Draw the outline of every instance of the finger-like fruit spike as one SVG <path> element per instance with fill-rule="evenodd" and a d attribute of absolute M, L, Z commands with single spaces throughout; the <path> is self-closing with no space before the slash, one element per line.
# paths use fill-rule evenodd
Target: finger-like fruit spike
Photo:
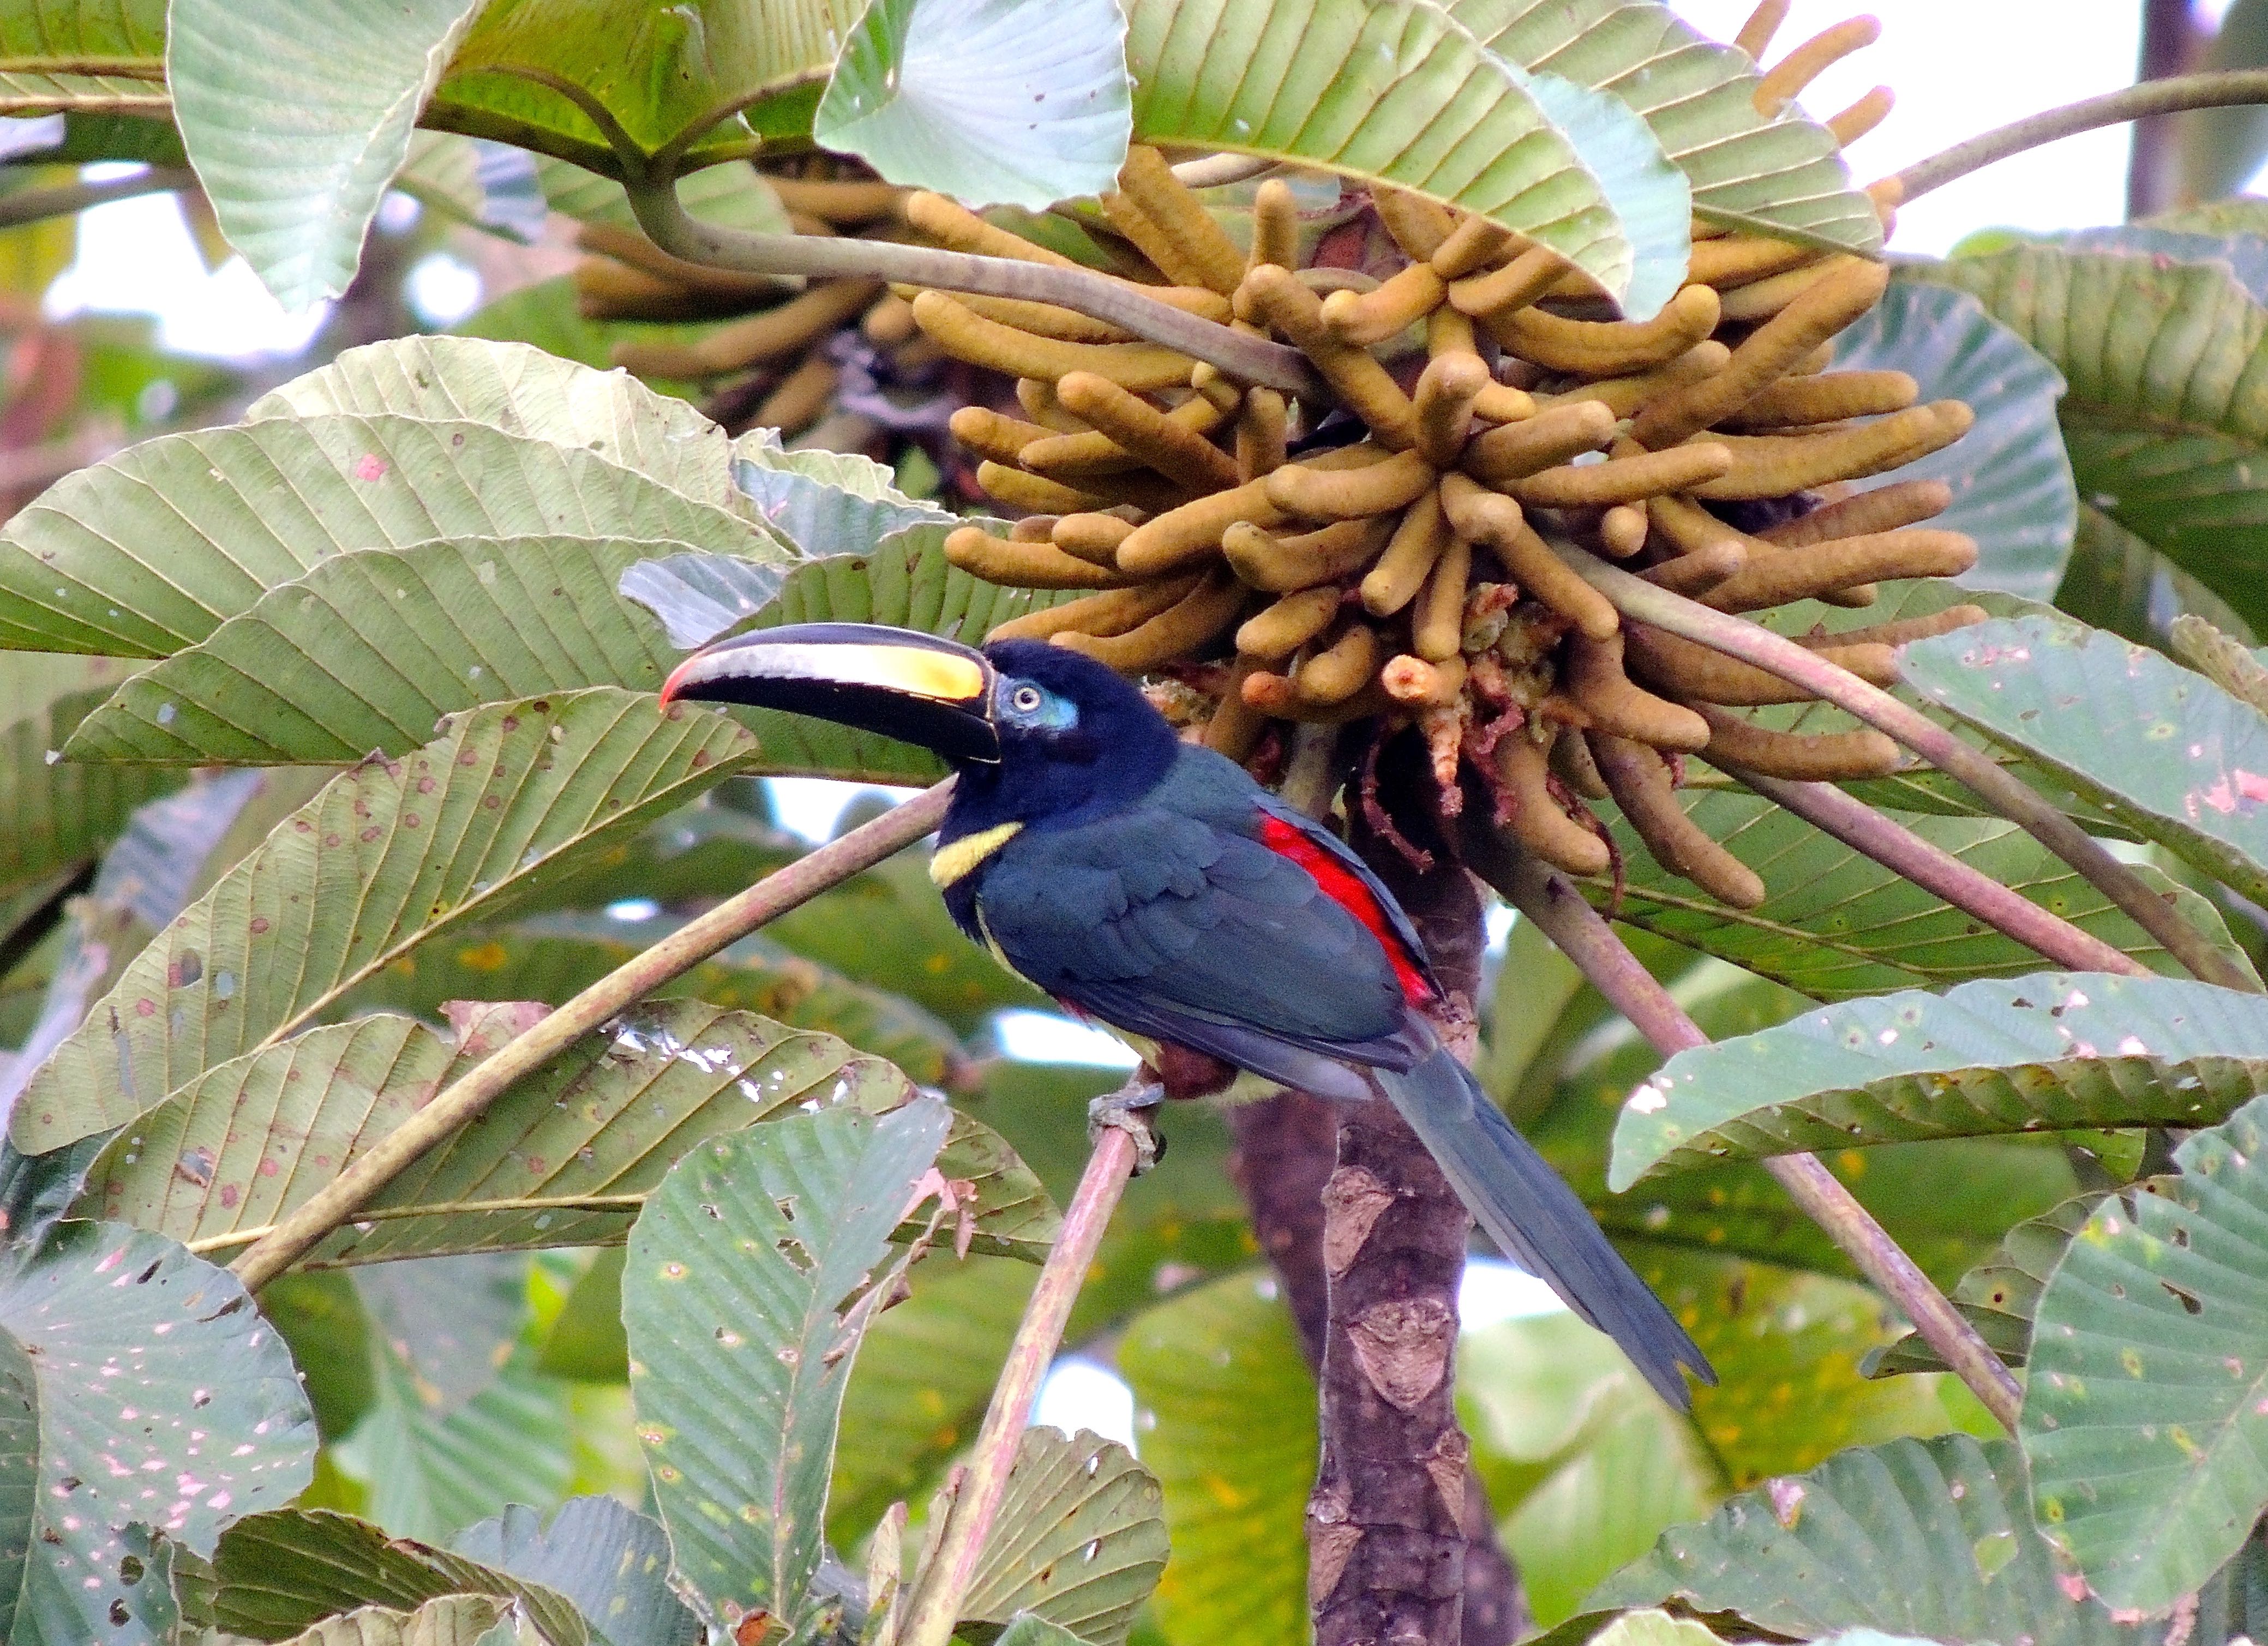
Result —
<path fill-rule="evenodd" d="M 1612 797 L 1650 852 L 1665 869 L 1690 879 L 1730 907 L 1751 909 L 1764 901 L 1765 889 L 1758 876 L 1709 836 L 1678 804 L 1667 767 L 1653 749 L 1635 741 L 1594 731 L 1587 738 L 1593 757 Z"/>
<path fill-rule="evenodd" d="M 1734 614 L 1807 599 L 1863 606 L 1887 579 L 1943 576 L 1974 560 L 1969 539 L 1921 525 L 1952 500 L 1945 482 L 1897 480 L 1890 472 L 1960 437 L 1972 418 L 1896 371 L 1835 371 L 1835 337 L 1881 298 L 1889 274 L 1880 261 L 1697 220 L 1686 285 L 1648 320 L 1600 319 L 1604 293 L 1557 252 L 1479 217 L 1378 183 L 1369 204 L 1406 265 L 1372 231 L 1359 268 L 1297 268 L 1312 246 L 1293 184 L 1269 178 L 1252 191 L 1249 240 L 1236 245 L 1154 150 L 1134 150 L 1097 237 L 1119 278 L 1202 320 L 1299 351 L 1314 369 L 1304 393 L 1264 387 L 1050 302 L 897 290 L 860 311 L 869 342 L 923 347 L 1013 376 L 1022 415 L 966 408 L 952 423 L 986 489 L 1029 517 L 1008 533 L 971 526 L 953 534 L 946 558 L 997 580 L 1094 592 L 1011 621 L 994 633 L 1048 637 L 1134 672 L 1165 670 L 1219 705 L 1197 737 L 1237 758 L 1273 759 L 1267 723 L 1390 717 L 1421 732 L 1447 815 L 1462 802 L 1461 768 L 1486 779 L 1502 827 L 1547 861 L 1589 875 L 1613 865 L 1611 847 L 1577 796 L 1616 798 L 1657 861 L 1729 904 L 1753 906 L 1764 886 L 1699 827 L 1675 795 L 1690 753 L 1729 770 L 1831 778 L 1889 770 L 1897 753 L 1870 731 L 1800 737 L 1755 724 L 1740 709 L 1811 701 L 1806 688 L 1655 627 L 1625 624 L 1580 549 L 1616 559 L 1651 584 Z M 1895 683 L 1897 644 L 1974 620 L 1973 606 L 1800 641 L 1875 686 Z M 887 196 L 902 224 L 938 243 L 1057 265 L 1062 260 L 934 195 Z M 1863 19 L 1798 45 L 1762 77 L 1768 100 L 1786 99 L 1873 31 Z M 1836 119 L 1846 140 L 1881 117 L 1888 94 L 1871 92 Z M 1741 44 L 1763 54 L 1788 6 L 1764 0 Z M 1869 191 L 1886 215 L 1896 188 Z"/>

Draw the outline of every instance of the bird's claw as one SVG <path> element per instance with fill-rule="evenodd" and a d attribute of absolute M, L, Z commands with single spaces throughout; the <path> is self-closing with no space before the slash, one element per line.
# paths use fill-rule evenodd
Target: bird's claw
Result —
<path fill-rule="evenodd" d="M 1142 1175 L 1157 1164 L 1166 1151 L 1166 1139 L 1155 1129 L 1154 1114 L 1166 1099 L 1162 1085 L 1137 1077 L 1119 1089 L 1094 1099 L 1089 1105 L 1088 1132 L 1091 1144 L 1099 1143 L 1105 1133 L 1113 1129 L 1124 1132 L 1134 1144 L 1137 1156 L 1134 1175 Z"/>

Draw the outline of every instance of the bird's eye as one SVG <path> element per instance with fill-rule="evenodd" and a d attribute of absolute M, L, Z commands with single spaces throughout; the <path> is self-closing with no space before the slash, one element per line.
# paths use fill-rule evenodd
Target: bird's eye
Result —
<path fill-rule="evenodd" d="M 1042 694 L 1037 687 L 1026 684 L 1016 688 L 1011 695 L 1011 705 L 1018 711 L 1029 714 L 1037 711 L 1042 704 Z"/>

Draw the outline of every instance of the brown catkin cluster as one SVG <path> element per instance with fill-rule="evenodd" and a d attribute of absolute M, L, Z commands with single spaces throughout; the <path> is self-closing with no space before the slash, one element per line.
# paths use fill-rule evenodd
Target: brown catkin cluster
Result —
<path fill-rule="evenodd" d="M 1550 249 L 1414 195 L 1373 185 L 1367 202 L 1402 264 L 1381 277 L 1301 266 L 1295 195 L 1280 179 L 1259 187 L 1249 247 L 1240 246 L 1156 151 L 1137 148 L 1102 217 L 1154 270 L 1152 296 L 1300 349 L 1352 423 L 1287 450 L 1321 410 L 1062 308 L 923 291 L 911 318 L 947 354 L 1016 377 L 1021 415 L 966 407 L 952 421 L 987 493 L 1020 519 L 1005 538 L 971 525 L 947 540 L 954 563 L 1003 585 L 1093 592 L 994 630 L 1074 647 L 1132 674 L 1174 672 L 1191 736 L 1241 760 L 1274 721 L 1414 720 L 1427 737 L 1446 810 L 1462 805 L 1457 774 L 1469 764 L 1490 783 L 1500 822 L 1545 860 L 1578 873 L 1605 871 L 1611 853 L 1584 799 L 1611 797 L 1661 866 L 1740 908 L 1763 900 L 1759 878 L 1693 824 L 1673 797 L 1689 753 L 1733 770 L 1809 781 L 1882 775 L 1902 757 L 1878 731 L 1799 735 L 1756 725 L 1742 709 L 1810 700 L 1776 675 L 1621 616 L 1546 540 L 1576 544 L 1720 612 L 1748 614 L 1805 599 L 1863 607 L 1881 580 L 1957 575 L 1976 559 L 1970 538 L 1922 525 L 1951 500 L 1941 481 L 1855 487 L 1959 440 L 1974 418 L 1959 400 L 1923 404 L 1904 372 L 1830 371 L 1832 339 L 1881 298 L 1883 264 L 1697 223 L 1689 282 L 1649 320 L 1600 320 L 1597 288 Z M 1831 660 L 1876 685 L 1892 680 L 1894 646 L 1982 618 L 1960 606 L 1933 617 L 1812 638 Z M 1828 62 L 1873 37 L 1864 18 L 1799 47 L 1757 92 L 1782 103 Z M 932 196 L 924 232 L 967 249 L 1045 256 Z M 1881 92 L 1837 118 L 1845 141 L 1888 110 Z"/>

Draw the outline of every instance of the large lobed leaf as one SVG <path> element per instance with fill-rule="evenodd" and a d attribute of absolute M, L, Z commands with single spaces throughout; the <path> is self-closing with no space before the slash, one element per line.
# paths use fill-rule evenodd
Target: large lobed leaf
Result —
<path fill-rule="evenodd" d="M 1801 1476 L 1782 1476 L 1729 1501 L 1705 1522 L 1670 1529 L 1648 1555 L 1607 1582 L 1589 1599 L 1591 1607 L 1648 1606 L 1673 1599 L 1699 1613 L 1732 1613 L 1756 1629 L 1809 1639 L 1845 1628 L 1869 1628 L 1925 1639 L 1975 1642 L 2029 1641 L 2039 1646 L 2138 1646 L 2158 1640 L 2167 1627 L 2117 1622 L 2034 1527 L 2026 1506 L 2022 1460 L 2013 1444 L 1950 1435 L 1926 1441 L 1904 1439 L 1842 1452 Z"/>
<path fill-rule="evenodd" d="M 2018 975 L 2038 967 L 2036 952 L 1769 801 L 1746 792 L 1695 786 L 1679 792 L 1679 804 L 1690 817 L 1763 878 L 1771 896 L 1764 907 L 1746 912 L 1724 906 L 1656 863 L 1619 813 L 1608 812 L 1625 869 L 1620 887 L 1604 875 L 1582 883 L 1588 897 L 1630 924 L 1726 959 L 1821 1000 L 1840 1000 L 1902 987 L 1942 987 L 1983 977 Z M 1889 812 L 1918 836 L 2154 969 L 2186 976 L 2178 961 L 2105 896 L 2020 827 L 2000 819 Z M 2133 871 L 2201 928 L 2240 970 L 2250 966 L 2212 904 L 2145 863 Z"/>
<path fill-rule="evenodd" d="M 1027 1613 L 1074 1631 L 1078 1639 L 1101 1646 L 1120 1646 L 1167 1564 L 1167 1541 L 1160 1485 L 1124 1446 L 1082 1429 L 1070 1437 L 1049 1427 L 1025 1429 L 998 1512 L 981 1553 L 960 1610 L 968 1622 L 1003 1624 Z"/>
<path fill-rule="evenodd" d="M 1938 1137 L 2148 1125 L 2209 1126 L 2268 1087 L 2268 997 L 2191 981 L 2095 974 L 2041 974 L 1964 984 L 1941 996 L 1915 991 L 1845 1003 L 1771 1029 L 1677 1054 L 1631 1096 L 1618 1123 L 1609 1183 L 1618 1191 L 1647 1176 L 1712 1161 Z"/>
<path fill-rule="evenodd" d="M 0 530 L 0 646 L 158 658 L 203 639 L 224 620 L 250 608 L 265 589 L 302 575 L 324 556 L 342 549 L 397 547 L 443 539 L 556 534 L 670 540 L 732 555 L 764 555 L 765 536 L 733 511 L 583 449 L 508 433 L 482 423 L 378 414 L 269 418 L 250 424 L 159 437 L 62 481 Z"/>
<path fill-rule="evenodd" d="M 486 706 L 453 720 L 433 743 L 401 760 L 368 762 L 339 775 L 135 959 L 113 990 L 27 1086 L 11 1121 L 18 1146 L 41 1150 L 131 1120 L 212 1065 L 282 1039 L 319 1019 L 350 989 L 425 939 L 497 915 L 573 869 L 578 856 L 636 835 L 648 822 L 748 763 L 754 738 L 722 716 L 604 687 L 519 703 Z"/>
<path fill-rule="evenodd" d="M 624 1310 L 640 1440 L 652 1466 L 655 1494 L 683 1586 L 710 1627 L 731 1632 L 753 1611 L 799 1629 L 821 1603 L 810 1591 L 824 1552 L 821 1522 L 841 1402 L 861 1335 L 903 1267 L 882 1275 L 893 1229 L 930 1189 L 924 1180 L 946 1139 L 949 1115 L 943 1103 L 924 1099 L 878 1118 L 842 1110 L 796 1117 L 700 1145 L 673 1167 L 633 1225 L 624 1278 Z"/>
<path fill-rule="evenodd" d="M 1992 1257 L 1963 1275 L 1948 1296 L 2003 1363 L 2014 1367 L 2027 1363 L 2037 1300 L 2071 1240 L 2083 1226 L 2102 1193 L 2096 1191 L 2078 1194 L 2009 1228 Z M 1866 1370 L 1870 1377 L 1942 1370 L 1946 1363 L 1916 1333 L 1911 1333 L 1867 1359 Z"/>
<path fill-rule="evenodd" d="M 615 592 L 627 569 L 685 546 L 616 537 L 475 537 L 329 555 L 301 576 L 271 588 L 202 640 L 141 671 L 81 724 L 65 752 L 72 761 L 343 763 L 376 750 L 399 754 L 425 743 L 439 718 L 482 703 L 603 685 L 657 692 L 680 658 L 645 610 Z M 735 562 L 777 582 L 779 569 Z"/>
<path fill-rule="evenodd" d="M 0 652 L 0 837 L 10 843 L 4 858 L 0 858 L 0 900 L 74 874 L 102 852 L 140 805 L 177 786 L 181 775 L 139 767 L 95 768 L 52 757 L 123 676 L 126 666 L 113 659 Z M 4 937 L 10 921 L 0 914 L 0 937 Z"/>
<path fill-rule="evenodd" d="M 1661 147 L 1689 179 L 1696 214 L 1705 219 L 1871 254 L 1882 244 L 1880 217 L 1865 194 L 1852 187 L 1831 132 L 1793 107 L 1766 117 L 1754 107 L 1759 71 L 1743 52 L 1711 41 L 1655 0 L 1450 0 L 1451 14 L 1489 48 L 1528 69 L 1610 92 L 1646 120 Z"/>
<path fill-rule="evenodd" d="M 456 1541 L 456 1553 L 496 1569 L 553 1588 L 568 1598 L 613 1646 L 692 1646 L 698 1636 L 698 1623 L 667 1587 L 668 1550 L 666 1535 L 659 1525 L 611 1498 L 583 1495 L 563 1504 L 547 1528 L 532 1510 L 515 1504 L 497 1518 L 474 1526 Z"/>
<path fill-rule="evenodd" d="M 22 1246 L 0 1281 L 0 1526 L 12 1520 L 25 1529 L 24 1542 L 0 1541 L 0 1627 L 13 1620 L 12 1640 L 155 1642 L 167 1639 L 173 1602 L 159 1536 L 207 1555 L 225 1527 L 245 1513 L 291 1499 L 307 1482 L 316 1443 L 313 1417 L 286 1351 L 232 1277 L 159 1236 L 109 1223 L 70 1223 L 53 1231 L 35 1251 Z"/>
<path fill-rule="evenodd" d="M 1958 398 L 1976 411 L 1977 423 L 1955 444 L 1896 469 L 1896 481 L 1940 480 L 1952 489 L 1953 502 L 1930 525 L 1968 533 L 1978 544 L 1978 561 L 1958 582 L 2040 601 L 2053 598 L 2072 550 L 2080 500 L 2056 412 L 2066 386 L 2056 368 L 1968 293 L 1918 280 L 1895 280 L 1879 304 L 1835 338 L 1835 369 L 1902 371 L 1917 378 L 1922 404 Z"/>
<path fill-rule="evenodd" d="M 394 1009 L 433 1019 L 447 1014 L 450 1003 L 510 991 L 539 1001 L 560 1003 L 617 968 L 677 928 L 669 917 L 630 923 L 603 915 L 556 915 L 470 930 L 399 960 L 353 990 L 342 1010 Z M 964 1081 L 968 1062 L 951 1028 L 882 986 L 861 985 L 799 955 L 760 933 L 740 940 L 655 991 L 659 997 L 689 997 L 776 1019 L 788 1025 L 832 1034 L 893 1063 L 918 1084 L 946 1087 Z M 646 885 L 625 879 L 621 891 L 644 893 Z"/>
<path fill-rule="evenodd" d="M 409 155 L 413 124 L 462 34 L 480 9 L 479 0 L 415 0 L 376 9 L 349 0 L 173 0 L 167 10 L 166 82 L 182 141 L 224 233 L 285 308 L 295 311 L 345 291 L 383 194 Z"/>
<path fill-rule="evenodd" d="M 2243 1545 L 2268 1501 L 2268 1105 L 2255 1099 L 2220 1126 L 2191 1135 L 2175 1153 L 2180 1174 L 2099 1202 L 2039 1296 L 2021 1433 L 2032 1478 L 2033 1506 L 2044 1530 L 2074 1556 L 2091 1586 L 2110 1605 L 2155 1612 L 2197 1590 Z"/>
<path fill-rule="evenodd" d="M 815 114 L 813 136 L 823 148 L 863 158 L 888 180 L 930 188 L 973 203 L 1013 205 L 1041 212 L 1060 200 L 1109 190 L 1126 156 L 1130 123 L 1130 92 L 1125 55 L 1126 19 L 1115 0 L 1049 0 L 1043 27 L 1028 0 L 881 0 L 870 5 L 845 43 Z"/>
<path fill-rule="evenodd" d="M 2268 898 L 2268 718 L 2199 674 L 2185 670 L 2157 652 L 2053 614 L 1995 621 L 1910 644 L 1900 651 L 1904 676 L 1923 698 L 2034 760 L 2132 827 L 2253 899 Z"/>
<path fill-rule="evenodd" d="M 2059 370 L 2070 386 L 2060 412 L 2080 495 L 2226 598 L 2256 627 L 2267 620 L 2268 519 L 2254 481 L 2268 446 L 2268 402 L 2252 386 L 2268 346 L 2268 311 L 2226 257 L 2198 261 L 2191 248 L 2136 243 L 2125 249 L 2081 249 L 2053 244 L 2025 244 L 1936 266 L 1928 277 L 1971 292 Z"/>
<path fill-rule="evenodd" d="M 1412 0 L 1299 0 L 1258 7 L 1219 0 L 1134 0 L 1129 8 L 1128 61 L 1136 77 L 1133 129 L 1138 140 L 1280 157 L 1416 190 L 1498 221 L 1557 250 L 1643 317 L 1674 292 L 1686 258 L 1690 195 L 1683 177 L 1635 121 L 1637 142 L 1612 153 L 1580 151 L 1548 114 L 1527 73 L 1483 45 L 1444 10 Z"/>
<path fill-rule="evenodd" d="M 387 1185 L 364 1209 L 367 1216 L 310 1254 L 313 1264 L 371 1262 L 440 1253 L 603 1244 L 623 1237 L 640 1196 L 696 1142 L 814 1105 L 881 1112 L 910 1099 L 912 1089 L 898 1071 L 834 1040 L 691 1000 L 646 1005 L 563 1051 Z M 513 1025 L 475 1025 L 456 1047 L 410 1019 L 382 1015 L 318 1028 L 210 1069 L 121 1133 L 92 1169 L 82 1209 L 207 1246 L 271 1224 L 409 1116 L 424 1099 L 497 1049 Z M 970 1216 L 981 1224 L 998 1222 L 998 1209 L 980 1194 Z M 634 1197 L 620 1206 L 576 1206 L 593 1198 Z"/>
<path fill-rule="evenodd" d="M 406 1611 L 450 1595 L 490 1596 L 522 1606 L 548 1646 L 588 1646 L 590 1629 L 573 1603 L 547 1584 L 407 1538 L 391 1538 L 369 1521 L 327 1510 L 284 1510 L 248 1517 L 223 1535 L 213 1561 L 217 1583 L 214 1606 L 219 1627 L 231 1635 L 269 1642 L 287 1640 L 328 1617 L 372 1605 Z"/>
<path fill-rule="evenodd" d="M 244 423 L 329 415 L 389 415 L 489 424 L 510 434 L 585 450 L 648 476 L 705 503 L 729 506 L 728 442 L 721 429 L 683 400 L 655 392 L 622 370 L 594 370 L 525 343 L 455 336 L 414 335 L 354 348 L 264 395 L 247 408 Z"/>

